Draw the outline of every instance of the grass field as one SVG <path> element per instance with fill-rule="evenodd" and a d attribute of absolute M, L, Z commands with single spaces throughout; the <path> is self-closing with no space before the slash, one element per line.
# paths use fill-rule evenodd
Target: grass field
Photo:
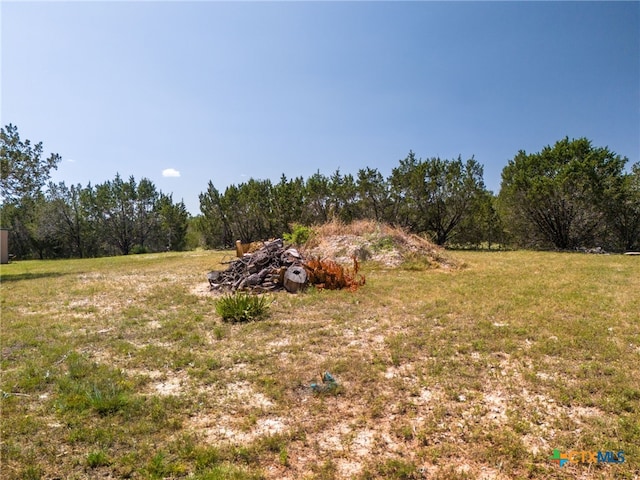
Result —
<path fill-rule="evenodd" d="M 391 479 L 636 478 L 640 475 L 640 257 L 529 252 L 453 252 L 466 266 L 456 270 L 415 270 L 363 264 L 367 284 L 356 292 L 310 290 L 300 295 L 274 294 L 268 319 L 235 325 L 221 322 L 207 288 L 206 272 L 219 267 L 225 252 L 190 252 L 65 261 L 24 261 L 1 266 L 1 477 L 5 479 L 162 478 L 225 479 L 276 479 L 387 478 Z M 316 394 L 308 387 L 327 370 L 337 379 L 339 389 Z M 624 463 L 593 463 L 587 452 L 624 452 Z M 561 467 L 550 459 L 556 449 L 574 460 Z"/>

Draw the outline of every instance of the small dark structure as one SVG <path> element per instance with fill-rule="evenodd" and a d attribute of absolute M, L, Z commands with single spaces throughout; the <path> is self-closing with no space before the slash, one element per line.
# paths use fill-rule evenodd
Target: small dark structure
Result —
<path fill-rule="evenodd" d="M 9 233 L 8 229 L 0 229 L 0 264 L 9 264 L 8 234 Z"/>

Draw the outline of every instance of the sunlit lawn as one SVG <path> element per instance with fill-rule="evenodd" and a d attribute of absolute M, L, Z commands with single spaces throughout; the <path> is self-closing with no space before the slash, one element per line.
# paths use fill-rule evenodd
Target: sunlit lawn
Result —
<path fill-rule="evenodd" d="M 366 285 L 354 293 L 308 291 L 302 294 L 275 293 L 267 320 L 229 325 L 217 317 L 205 275 L 230 253 L 203 251 L 82 260 L 16 262 L 1 267 L 2 478 L 238 478 L 635 478 L 640 471 L 640 257 L 529 252 L 453 252 L 467 266 L 454 271 L 393 269 L 365 263 Z M 561 468 L 549 459 L 555 452 L 624 451 L 624 464 L 570 462 Z M 319 395 L 309 388 L 328 370 L 341 386 L 335 391 Z"/>

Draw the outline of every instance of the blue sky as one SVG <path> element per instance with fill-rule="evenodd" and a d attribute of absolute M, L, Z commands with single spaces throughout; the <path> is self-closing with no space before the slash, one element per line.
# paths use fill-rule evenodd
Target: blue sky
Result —
<path fill-rule="evenodd" d="M 17 124 L 21 137 L 43 142 L 45 151 L 59 153 L 64 159 L 52 179 L 85 186 L 113 179 L 117 175 L 150 178 L 161 191 L 185 202 L 192 214 L 199 213 L 198 193 L 204 192 L 210 179 L 219 190 L 252 178 L 278 180 L 281 175 L 308 177 L 318 170 L 328 176 L 336 170 L 355 175 L 360 168 L 375 167 L 386 177 L 412 149 L 418 157 L 475 158 L 485 166 L 485 185 L 497 193 L 503 167 L 520 149 L 533 153 L 563 138 L 585 137 L 635 162 L 640 161 L 640 2 L 97 2 L 32 2 L 4 0 L 1 5 L 1 124 Z"/>

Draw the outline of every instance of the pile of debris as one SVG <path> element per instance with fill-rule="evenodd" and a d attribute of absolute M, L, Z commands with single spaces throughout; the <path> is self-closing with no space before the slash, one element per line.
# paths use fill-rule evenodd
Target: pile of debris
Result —
<path fill-rule="evenodd" d="M 285 289 L 291 292 L 296 292 L 306 284 L 307 278 L 306 272 L 302 264 L 303 259 L 297 250 L 293 248 L 285 249 L 284 242 L 281 238 L 266 243 L 260 248 L 252 253 L 247 253 L 232 261 L 225 271 L 211 271 L 207 275 L 211 290 L 224 290 L 228 291 L 247 290 L 259 293 Z"/>
<path fill-rule="evenodd" d="M 284 289 L 290 292 L 294 293 L 302 289 L 309 284 L 313 284 L 318 288 L 336 289 L 347 288 L 354 290 L 365 283 L 364 276 L 357 276 L 358 266 L 357 260 L 353 258 L 354 266 L 352 271 L 329 260 L 322 260 L 315 258 L 304 259 L 302 255 L 294 248 L 289 248 L 285 246 L 283 239 L 276 239 L 265 243 L 250 253 L 243 253 L 243 248 L 237 248 L 237 258 L 231 262 L 226 270 L 220 271 L 212 271 L 207 274 L 210 290 L 225 291 L 250 291 L 256 293 L 271 292 Z"/>
<path fill-rule="evenodd" d="M 308 257 L 330 258 L 337 263 L 343 265 L 352 264 L 354 255 L 359 261 L 371 261 L 385 267 L 399 267 L 405 264 L 412 265 L 412 269 L 421 265 L 425 268 L 457 269 L 461 267 L 462 263 L 450 255 L 441 247 L 434 244 L 426 238 L 408 232 L 401 228 L 378 222 L 367 220 L 359 220 L 346 224 L 335 220 L 321 225 L 313 226 L 313 233 L 308 241 L 301 249 L 304 255 Z"/>

